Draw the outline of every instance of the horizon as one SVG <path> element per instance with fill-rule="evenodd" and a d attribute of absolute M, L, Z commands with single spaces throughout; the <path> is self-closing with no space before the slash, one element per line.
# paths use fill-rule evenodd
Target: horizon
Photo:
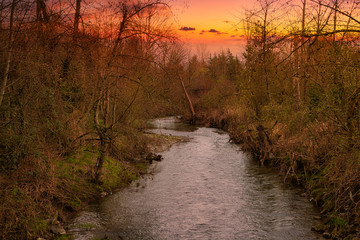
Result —
<path fill-rule="evenodd" d="M 174 0 L 172 7 L 176 27 L 176 32 L 181 40 L 188 45 L 192 52 L 200 45 L 205 45 L 210 53 L 219 53 L 228 49 L 235 55 L 239 56 L 244 52 L 247 39 L 251 36 L 255 22 L 260 21 L 261 27 L 266 8 L 267 20 L 267 36 L 282 36 L 290 34 L 304 34 L 300 31 L 305 31 L 310 34 L 316 33 L 317 27 L 323 25 L 322 32 L 331 32 L 335 30 L 339 30 L 339 33 L 324 35 L 326 37 L 340 39 L 350 39 L 357 38 L 357 34 L 346 33 L 346 29 L 351 25 L 351 16 L 359 13 L 359 9 L 347 2 L 339 2 L 339 7 L 346 9 L 346 11 L 335 15 L 333 10 L 324 3 L 321 7 L 316 0 L 306 2 L 307 9 L 305 22 L 301 22 L 303 0 L 224 0 L 220 2 L 215 0 L 188 0 L 186 1 Z M 349 12 L 350 16 L 347 16 L 346 12 Z M 335 21 L 336 25 L 332 22 Z"/>
<path fill-rule="evenodd" d="M 215 0 L 205 1 L 207 0 L 195 0 L 181 1 L 175 0 L 173 3 L 173 10 L 175 17 L 177 34 L 179 34 L 181 40 L 189 45 L 190 51 L 194 53 L 199 46 L 200 45 L 205 45 L 211 54 L 218 53 L 229 50 L 235 55 L 240 55 L 243 53 L 246 42 L 246 38 L 238 25 L 243 11 L 253 5 L 257 1 L 235 0 L 228 0 L 219 2 Z"/>

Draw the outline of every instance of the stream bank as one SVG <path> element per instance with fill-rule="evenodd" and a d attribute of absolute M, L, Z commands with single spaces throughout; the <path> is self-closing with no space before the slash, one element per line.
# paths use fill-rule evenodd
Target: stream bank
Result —
<path fill-rule="evenodd" d="M 170 118 L 156 120 L 155 124 L 158 129 L 153 129 L 152 132 L 176 136 L 186 137 L 187 141 L 175 144 L 167 151 L 162 153 L 164 160 L 153 165 L 154 174 L 147 175 L 132 184 L 128 187 L 103 199 L 99 203 L 89 206 L 76 217 L 70 226 L 70 232 L 74 234 L 74 240 L 103 239 L 158 239 L 254 239 L 267 240 L 272 239 L 283 240 L 318 239 L 319 235 L 311 231 L 311 226 L 317 223 L 318 211 L 305 198 L 300 196 L 302 190 L 293 188 L 283 183 L 281 178 L 270 169 L 266 168 L 259 168 L 256 162 L 246 154 L 239 150 L 239 146 L 230 142 L 229 134 L 219 129 L 189 126 Z"/>
<path fill-rule="evenodd" d="M 3 187 L 0 196 L 1 203 L 0 212 L 4 222 L 0 230 L 0 239 L 28 240 L 33 239 L 72 239 L 66 233 L 66 225 L 80 210 L 119 189 L 126 187 L 135 180 L 147 173 L 150 162 L 160 160 L 158 155 L 153 153 L 163 151 L 182 139 L 176 137 L 140 132 L 134 132 L 117 143 L 120 156 L 116 158 L 110 154 L 105 158 L 100 184 L 92 181 L 92 173 L 98 154 L 96 145 L 88 144 L 82 144 L 73 154 L 66 156 L 57 156 L 52 149 L 44 149 L 44 153 L 37 158 L 28 160 L 26 165 L 21 165 L 16 173 L 6 176 L 0 175 L 0 183 Z"/>
<path fill-rule="evenodd" d="M 359 227 L 360 219 L 360 214 L 358 205 L 360 201 L 360 179 L 359 175 L 360 171 L 358 152 L 351 152 L 345 148 L 341 150 L 338 144 L 341 139 L 337 134 L 335 126 L 329 122 L 316 122 L 306 125 L 300 124 L 302 119 L 299 114 L 290 122 L 282 122 L 275 119 L 255 120 L 242 111 L 228 111 L 215 111 L 199 114 L 198 123 L 203 125 L 221 128 L 229 133 L 231 141 L 240 145 L 243 150 L 252 154 L 260 165 L 265 165 L 278 170 L 284 181 L 301 186 L 305 189 L 307 198 L 317 206 L 321 208 L 321 224 L 313 225 L 313 230 L 322 234 L 325 238 L 340 239 L 360 239 Z M 342 161 L 345 159 L 354 159 L 350 161 Z M 295 121 L 298 125 L 293 125 Z"/>

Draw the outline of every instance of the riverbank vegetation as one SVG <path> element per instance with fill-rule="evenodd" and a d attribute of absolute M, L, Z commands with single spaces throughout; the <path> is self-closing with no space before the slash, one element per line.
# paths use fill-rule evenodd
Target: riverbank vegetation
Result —
<path fill-rule="evenodd" d="M 108 1 L 100 3 L 96 1 L 85 2 L 78 0 L 73 4 L 68 1 L 33 1 L 14 0 L 0 2 L 0 47 L 1 51 L 0 119 L 0 239 L 34 239 L 38 237 L 55 238 L 59 221 L 65 222 L 70 213 L 80 209 L 83 204 L 116 187 L 120 187 L 139 177 L 146 169 L 149 143 L 158 142 L 162 140 L 144 133 L 147 119 L 179 112 L 179 101 L 182 90 L 178 80 L 170 82 L 174 69 L 170 56 L 177 48 L 168 19 L 170 15 L 169 6 L 164 2 L 155 0 L 133 1 Z"/>
<path fill-rule="evenodd" d="M 260 0 L 260 9 L 249 12 L 240 24 L 247 30 L 247 44 L 243 56 L 236 56 L 229 51 L 207 57 L 203 54 L 191 56 L 177 41 L 171 25 L 171 15 L 168 3 L 157 0 L 91 2 L 45 1 L 5 0 L 0 2 L 0 47 L 1 51 L 0 110 L 0 239 L 34 239 L 38 237 L 55 238 L 50 232 L 58 220 L 65 221 L 69 213 L 80 209 L 83 204 L 99 194 L 128 183 L 143 173 L 146 167 L 144 160 L 149 152 L 148 143 L 161 140 L 143 133 L 148 119 L 160 116 L 182 114 L 187 118 L 211 126 L 224 128 L 230 133 L 232 140 L 254 154 L 261 164 L 277 167 L 284 176 L 284 180 L 303 185 L 314 202 L 322 207 L 325 225 L 321 230 L 333 236 L 355 238 L 360 221 L 360 135 L 360 86 L 359 9 L 356 1 L 295 1 L 285 5 L 283 1 Z M 293 17 L 280 23 L 278 19 L 285 19 L 285 12 Z"/>
<path fill-rule="evenodd" d="M 320 230 L 327 236 L 355 238 L 359 226 L 360 182 L 360 81 L 359 14 L 359 10 L 355 2 L 333 1 L 303 1 L 297 6 L 284 4 L 280 1 L 269 1 L 263 0 L 258 11 L 250 12 L 243 23 L 248 32 L 246 49 L 242 57 L 235 57 L 228 51 L 213 56 L 208 60 L 202 61 L 194 57 L 189 65 L 198 66 L 195 71 L 189 68 L 190 89 L 198 119 L 205 124 L 226 129 L 231 135 L 233 141 L 242 145 L 243 149 L 252 152 L 262 165 L 274 166 L 280 169 L 285 181 L 292 181 L 305 187 L 312 201 L 321 206 L 326 226 Z M 292 12 L 292 19 L 279 23 L 277 19 L 285 17 L 284 12 Z"/>

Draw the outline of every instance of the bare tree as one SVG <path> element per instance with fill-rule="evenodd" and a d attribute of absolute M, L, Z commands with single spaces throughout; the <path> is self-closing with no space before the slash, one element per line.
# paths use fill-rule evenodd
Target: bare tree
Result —
<path fill-rule="evenodd" d="M 74 21 L 74 35 L 78 35 L 77 34 L 79 30 L 80 15 L 81 5 L 81 0 L 76 0 L 75 12 Z"/>
<path fill-rule="evenodd" d="M 147 1 L 131 2 L 124 1 L 118 4 L 115 10 L 115 16 L 118 20 L 116 32 L 113 34 L 114 38 L 109 49 L 109 53 L 104 60 L 104 68 L 99 75 L 99 79 L 96 92 L 94 94 L 96 95 L 94 105 L 94 123 L 97 135 L 100 140 L 100 154 L 96 162 L 94 174 L 94 180 L 99 181 L 101 174 L 104 161 L 109 146 L 113 146 L 112 139 L 113 127 L 122 120 L 133 104 L 138 94 L 138 90 L 131 96 L 131 100 L 122 112 L 116 110 L 117 102 L 116 96 L 119 94 L 115 92 L 114 88 L 118 83 L 118 81 L 129 81 L 143 87 L 141 80 L 141 76 L 134 77 L 130 75 L 126 65 L 132 63 L 125 63 L 125 59 L 133 59 L 130 61 L 142 61 L 151 62 L 152 56 L 137 56 L 135 52 L 127 52 L 131 50 L 125 48 L 135 42 L 142 44 L 135 50 L 139 52 L 151 50 L 143 48 L 147 46 L 150 48 L 155 47 L 158 41 L 168 35 L 166 34 L 162 35 L 159 31 L 153 31 L 152 20 L 158 12 L 168 7 L 166 3 L 158 0 L 145 0 Z"/>
<path fill-rule="evenodd" d="M 272 60 L 272 51 L 276 46 L 277 38 L 277 34 L 283 26 L 281 26 L 282 23 L 278 20 L 285 16 L 283 12 L 288 3 L 277 0 L 258 0 L 259 9 L 248 12 L 245 21 L 247 25 L 249 35 L 248 44 L 252 44 L 258 55 L 258 64 L 260 64 L 259 69 L 261 73 L 259 77 L 263 79 L 265 85 L 266 91 L 266 97 L 267 101 L 272 101 L 272 96 L 271 91 L 270 68 L 269 64 L 271 64 Z"/>
<path fill-rule="evenodd" d="M 9 76 L 10 67 L 12 55 L 13 42 L 14 38 L 14 15 L 17 2 L 16 0 L 13 0 L 11 4 L 9 24 L 9 32 L 6 50 L 5 63 L 5 67 L 3 75 L 1 79 L 0 90 L 0 107 L 1 107 L 6 89 Z"/>
<path fill-rule="evenodd" d="M 39 22 L 43 21 L 47 23 L 48 23 L 50 19 L 46 5 L 46 4 L 44 0 L 36 0 L 36 18 Z"/>

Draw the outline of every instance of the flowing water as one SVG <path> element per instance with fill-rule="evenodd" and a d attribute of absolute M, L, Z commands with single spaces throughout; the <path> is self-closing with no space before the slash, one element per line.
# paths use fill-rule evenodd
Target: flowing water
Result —
<path fill-rule="evenodd" d="M 312 225 L 316 224 L 314 218 L 318 213 L 306 199 L 300 196 L 301 190 L 285 185 L 280 177 L 272 171 L 263 167 L 259 167 L 257 163 L 239 150 L 239 146 L 230 143 L 228 134 L 213 128 L 195 128 L 177 121 L 176 118 L 166 118 L 153 121 L 153 132 L 188 137 L 188 141 L 175 144 L 167 151 L 163 153 L 163 161 L 152 165 L 153 173 L 134 183 L 129 187 L 106 198 L 99 203 L 91 206 L 80 214 L 74 221 L 70 227 L 75 239 L 102 239 L 106 237 L 110 239 L 242 239 L 272 239 L 277 240 L 284 239 L 318 239 L 317 235 L 310 230 Z"/>

